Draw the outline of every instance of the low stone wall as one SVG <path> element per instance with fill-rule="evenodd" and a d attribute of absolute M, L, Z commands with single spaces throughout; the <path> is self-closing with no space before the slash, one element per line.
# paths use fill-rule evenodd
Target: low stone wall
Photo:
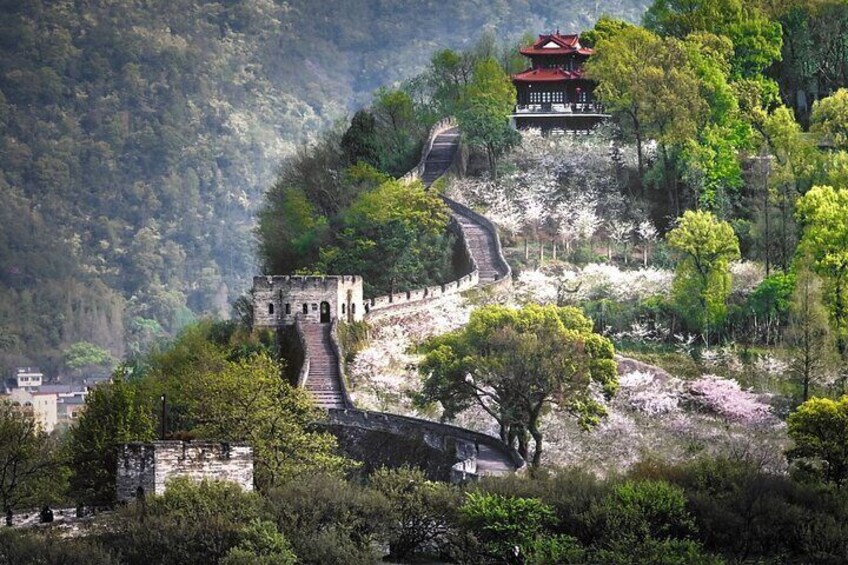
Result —
<path fill-rule="evenodd" d="M 493 236 L 495 243 L 496 251 L 495 255 L 498 263 L 498 271 L 503 274 L 498 280 L 487 283 L 487 286 L 509 288 L 512 284 L 512 270 L 503 253 L 502 245 L 499 238 L 497 228 L 489 219 L 468 207 L 449 198 L 443 196 L 443 199 L 451 210 L 461 215 L 469 217 L 487 229 Z"/>
<path fill-rule="evenodd" d="M 176 441 L 157 441 L 152 443 L 133 443 L 125 444 L 119 448 L 117 470 L 117 500 L 122 501 L 133 500 L 138 494 L 149 495 L 159 495 L 164 494 L 168 480 L 178 477 L 185 477 L 198 482 L 205 479 L 234 482 L 246 491 L 253 491 L 253 448 L 247 444 L 203 441 L 196 442 Z"/>
<path fill-rule="evenodd" d="M 344 353 L 341 345 L 338 339 L 338 320 L 334 320 L 331 325 L 330 338 L 331 349 L 336 358 L 337 367 L 340 380 L 340 387 L 346 408 L 353 408 L 353 403 L 348 391 L 348 386 L 344 364 Z"/>
<path fill-rule="evenodd" d="M 457 236 L 464 252 L 467 262 L 472 268 L 471 272 L 458 279 L 447 282 L 443 284 L 420 288 L 409 291 L 380 296 L 366 300 L 364 306 L 366 320 L 373 321 L 392 315 L 396 315 L 416 311 L 423 306 L 423 302 L 463 292 L 479 285 L 479 272 L 475 261 L 466 240 L 465 235 L 457 221 L 452 218 L 448 228 Z"/>
<path fill-rule="evenodd" d="M 298 376 L 297 383 L 297 387 L 301 388 L 305 385 L 310 369 L 310 356 L 306 342 L 305 333 L 303 327 L 303 321 L 301 317 L 297 317 L 295 323 L 295 328 L 300 347 L 303 354 L 303 361 Z"/>

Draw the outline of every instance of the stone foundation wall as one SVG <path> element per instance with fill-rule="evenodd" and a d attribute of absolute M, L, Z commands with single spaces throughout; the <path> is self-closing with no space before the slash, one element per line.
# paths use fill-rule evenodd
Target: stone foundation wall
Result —
<path fill-rule="evenodd" d="M 253 450 L 251 446 L 241 443 L 207 442 L 158 441 L 149 444 L 133 443 L 121 446 L 118 459 L 117 478 L 117 497 L 119 501 L 127 501 L 135 498 L 141 487 L 143 495 L 164 494 L 168 480 L 179 477 L 187 477 L 195 481 L 214 480 L 234 482 L 246 491 L 253 491 Z"/>

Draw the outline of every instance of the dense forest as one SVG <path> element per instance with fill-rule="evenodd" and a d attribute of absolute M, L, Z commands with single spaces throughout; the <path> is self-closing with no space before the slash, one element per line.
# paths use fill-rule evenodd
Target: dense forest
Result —
<path fill-rule="evenodd" d="M 245 290 L 255 270 L 252 231 L 261 194 L 273 181 L 281 161 L 334 122 L 367 102 L 376 88 L 416 75 L 436 49 L 469 44 L 486 28 L 503 38 L 549 28 L 578 29 L 591 26 L 600 9 L 595 3 L 538 2 L 464 3 L 351 1 L 342 3 L 330 14 L 319 2 L 189 1 L 167 2 L 37 1 L 0 1 L 0 188 L 3 204 L 0 216 L 0 366 L 37 362 L 51 373 L 61 369 L 62 351 L 76 342 L 93 342 L 118 356 L 139 351 L 201 314 L 227 315 L 230 301 Z M 604 5 L 605 11 L 636 21 L 646 4 L 629 1 Z"/>

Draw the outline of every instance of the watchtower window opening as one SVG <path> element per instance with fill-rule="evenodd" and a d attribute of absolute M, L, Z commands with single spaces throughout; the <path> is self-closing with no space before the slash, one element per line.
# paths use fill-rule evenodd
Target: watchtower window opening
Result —
<path fill-rule="evenodd" d="M 290 315 L 291 313 L 291 305 L 290 303 L 286 303 L 285 306 L 285 313 L 286 315 Z"/>
<path fill-rule="evenodd" d="M 356 312 L 355 303 L 353 304 L 351 304 L 351 314 L 355 314 Z"/>
<path fill-rule="evenodd" d="M 269 303 L 268 307 L 268 311 L 269 315 L 273 315 L 274 313 L 274 305 L 273 303 Z"/>
<path fill-rule="evenodd" d="M 346 312 L 346 305 L 343 303 L 341 306 L 341 310 L 342 314 L 345 314 Z"/>
<path fill-rule="evenodd" d="M 303 314 L 308 314 L 308 304 L 304 303 L 302 307 L 302 310 Z"/>

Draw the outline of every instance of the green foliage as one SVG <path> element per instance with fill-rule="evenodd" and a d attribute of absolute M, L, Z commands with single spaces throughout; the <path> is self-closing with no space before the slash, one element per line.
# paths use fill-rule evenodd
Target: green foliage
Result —
<path fill-rule="evenodd" d="M 72 474 L 70 480 L 71 494 L 78 503 L 96 506 L 111 506 L 115 500 L 117 452 L 119 444 L 137 441 L 149 441 L 154 439 L 154 422 L 151 416 L 151 406 L 135 384 L 128 382 L 117 372 L 112 383 L 99 386 L 89 393 L 86 400 L 86 409 L 70 431 L 68 449 Z"/>
<path fill-rule="evenodd" d="M 452 271 L 450 256 L 446 251 L 452 249 L 452 239 L 447 235 L 448 209 L 439 196 L 431 191 L 426 191 L 420 183 L 405 185 L 398 181 L 386 181 L 378 186 L 361 194 L 352 204 L 341 219 L 342 226 L 332 242 L 320 249 L 316 269 L 328 273 L 355 273 L 363 276 L 366 295 L 407 290 L 449 279 Z"/>
<path fill-rule="evenodd" d="M 837 343 L 841 354 L 845 354 L 848 337 L 848 256 L 848 189 L 825 186 L 815 186 L 796 202 L 796 216 L 803 229 L 803 233 L 799 247 L 803 253 L 808 253 L 813 261 L 814 269 L 825 278 L 828 285 L 827 291 L 830 310 L 836 332 Z"/>
<path fill-rule="evenodd" d="M 121 562 L 114 557 L 106 550 L 92 541 L 83 539 L 69 539 L 53 534 L 47 534 L 30 531 L 14 530 L 10 528 L 3 528 L 0 532 L 0 564 L 5 565 L 117 565 Z"/>
<path fill-rule="evenodd" d="M 674 300 L 682 316 L 692 328 L 709 336 L 710 328 L 718 328 L 724 319 L 727 311 L 726 301 L 730 293 L 730 283 L 729 262 L 740 257 L 738 241 L 730 224 L 718 220 L 709 212 L 686 211 L 677 227 L 667 234 L 667 242 L 680 256 L 673 285 Z"/>
<path fill-rule="evenodd" d="M 239 486 L 231 483 L 211 481 L 194 482 L 186 477 L 169 481 L 164 495 L 136 503 L 121 512 L 109 535 L 104 536 L 108 546 L 120 552 L 122 562 L 131 565 L 149 563 L 174 564 L 204 564 L 220 562 L 236 563 L 250 551 L 259 563 L 294 563 L 294 558 L 285 539 L 276 530 L 273 524 L 264 520 L 265 516 L 260 499 L 256 494 L 243 492 Z"/>
<path fill-rule="evenodd" d="M 833 365 L 835 349 L 829 325 L 828 314 L 823 302 L 821 280 L 811 271 L 808 259 L 803 257 L 798 266 L 795 288 L 791 296 L 789 325 L 787 331 L 787 341 L 793 351 L 791 366 L 792 373 L 802 385 L 802 400 L 807 402 L 811 386 L 815 385 Z"/>
<path fill-rule="evenodd" d="M 590 30 L 582 32 L 580 36 L 581 44 L 591 47 L 596 45 L 603 40 L 609 40 L 622 31 L 628 29 L 635 27 L 632 23 L 606 15 L 601 15 L 596 22 L 593 28 Z"/>
<path fill-rule="evenodd" d="M 473 534 L 480 546 L 478 550 L 485 561 L 496 561 L 510 563 L 522 563 L 524 555 L 533 547 L 537 537 L 541 536 L 554 523 L 554 513 L 550 506 L 538 499 L 528 498 L 505 497 L 495 494 L 472 493 L 467 494 L 467 499 L 459 510 L 462 524 Z"/>
<path fill-rule="evenodd" d="M 97 366 L 111 366 L 115 361 L 108 351 L 96 345 L 86 342 L 77 342 L 68 347 L 64 352 L 65 360 L 65 366 L 72 370 L 78 370 L 86 367 Z"/>
<path fill-rule="evenodd" d="M 497 159 L 503 152 L 517 143 L 518 139 L 517 133 L 510 127 L 508 120 L 514 106 L 516 97 L 515 88 L 510 79 L 498 62 L 492 59 L 484 59 L 477 63 L 471 80 L 462 92 L 459 109 L 457 116 L 460 128 L 467 142 L 471 145 L 485 149 L 489 160 L 490 173 L 493 179 L 497 177 Z"/>
<path fill-rule="evenodd" d="M 14 405 L 5 401 L 0 401 L 0 509 L 34 507 L 44 503 L 54 501 L 62 495 L 64 490 L 65 471 L 56 441 L 48 436 L 34 420 L 31 413 L 25 412 L 23 407 Z"/>
<path fill-rule="evenodd" d="M 323 418 L 306 391 L 292 387 L 282 379 L 282 367 L 272 359 L 266 346 L 251 341 L 253 336 L 242 336 L 224 324 L 205 323 L 187 329 L 167 350 L 151 356 L 150 369 L 141 384 L 152 399 L 164 394 L 168 400 L 169 432 L 186 432 L 211 439 L 248 442 L 253 446 L 255 457 L 255 481 L 260 490 L 266 490 L 292 477 L 313 472 L 340 473 L 348 467 L 349 462 L 336 454 L 336 441 L 331 435 L 312 430 L 311 425 Z"/>
<path fill-rule="evenodd" d="M 394 516 L 385 497 L 375 491 L 335 477 L 318 474 L 305 474 L 270 491 L 266 496 L 267 506 L 279 529 L 291 543 L 300 563 L 319 565 L 372 565 L 378 557 L 375 553 L 374 542 L 382 538 L 388 528 L 393 526 L 391 521 Z"/>
<path fill-rule="evenodd" d="M 688 538 L 695 532 L 695 526 L 691 516 L 686 508 L 687 501 L 683 490 L 661 481 L 646 481 L 634 482 L 628 481 L 614 487 L 611 493 L 602 501 L 605 533 L 606 539 L 628 543 L 638 543 L 650 538 L 658 540 Z"/>
<path fill-rule="evenodd" d="M 794 441 L 794 446 L 786 452 L 790 461 L 798 461 L 808 472 L 816 475 L 824 481 L 841 487 L 848 478 L 848 396 L 835 401 L 827 398 L 812 398 L 801 405 L 787 420 L 789 437 Z"/>
<path fill-rule="evenodd" d="M 371 486 L 388 500 L 391 515 L 388 536 L 391 557 L 402 559 L 430 544 L 444 543 L 444 537 L 450 530 L 451 520 L 462 502 L 460 491 L 453 486 L 426 480 L 424 473 L 419 469 L 403 468 L 391 470 L 384 468 L 377 471 L 370 477 Z"/>
<path fill-rule="evenodd" d="M 811 120 L 811 131 L 820 134 L 837 147 L 844 150 L 848 148 L 848 88 L 841 88 L 830 96 L 820 99 L 813 104 Z"/>
<path fill-rule="evenodd" d="M 534 439 L 533 465 L 540 465 L 542 450 L 542 434 L 537 425 L 546 403 L 554 403 L 573 412 L 586 428 L 596 424 L 605 411 L 590 395 L 590 382 L 598 383 L 609 397 L 617 391 L 617 377 L 612 344 L 605 338 L 591 332 L 591 322 L 575 308 L 531 305 L 518 310 L 499 306 L 488 306 L 475 310 L 465 328 L 429 340 L 424 346 L 426 356 L 419 368 L 425 378 L 422 393 L 418 401 L 422 403 L 439 401 L 445 409 L 444 418 L 451 418 L 468 407 L 479 406 L 498 422 L 502 439 L 510 445 L 518 443 L 518 451 L 527 457 L 529 436 Z"/>

